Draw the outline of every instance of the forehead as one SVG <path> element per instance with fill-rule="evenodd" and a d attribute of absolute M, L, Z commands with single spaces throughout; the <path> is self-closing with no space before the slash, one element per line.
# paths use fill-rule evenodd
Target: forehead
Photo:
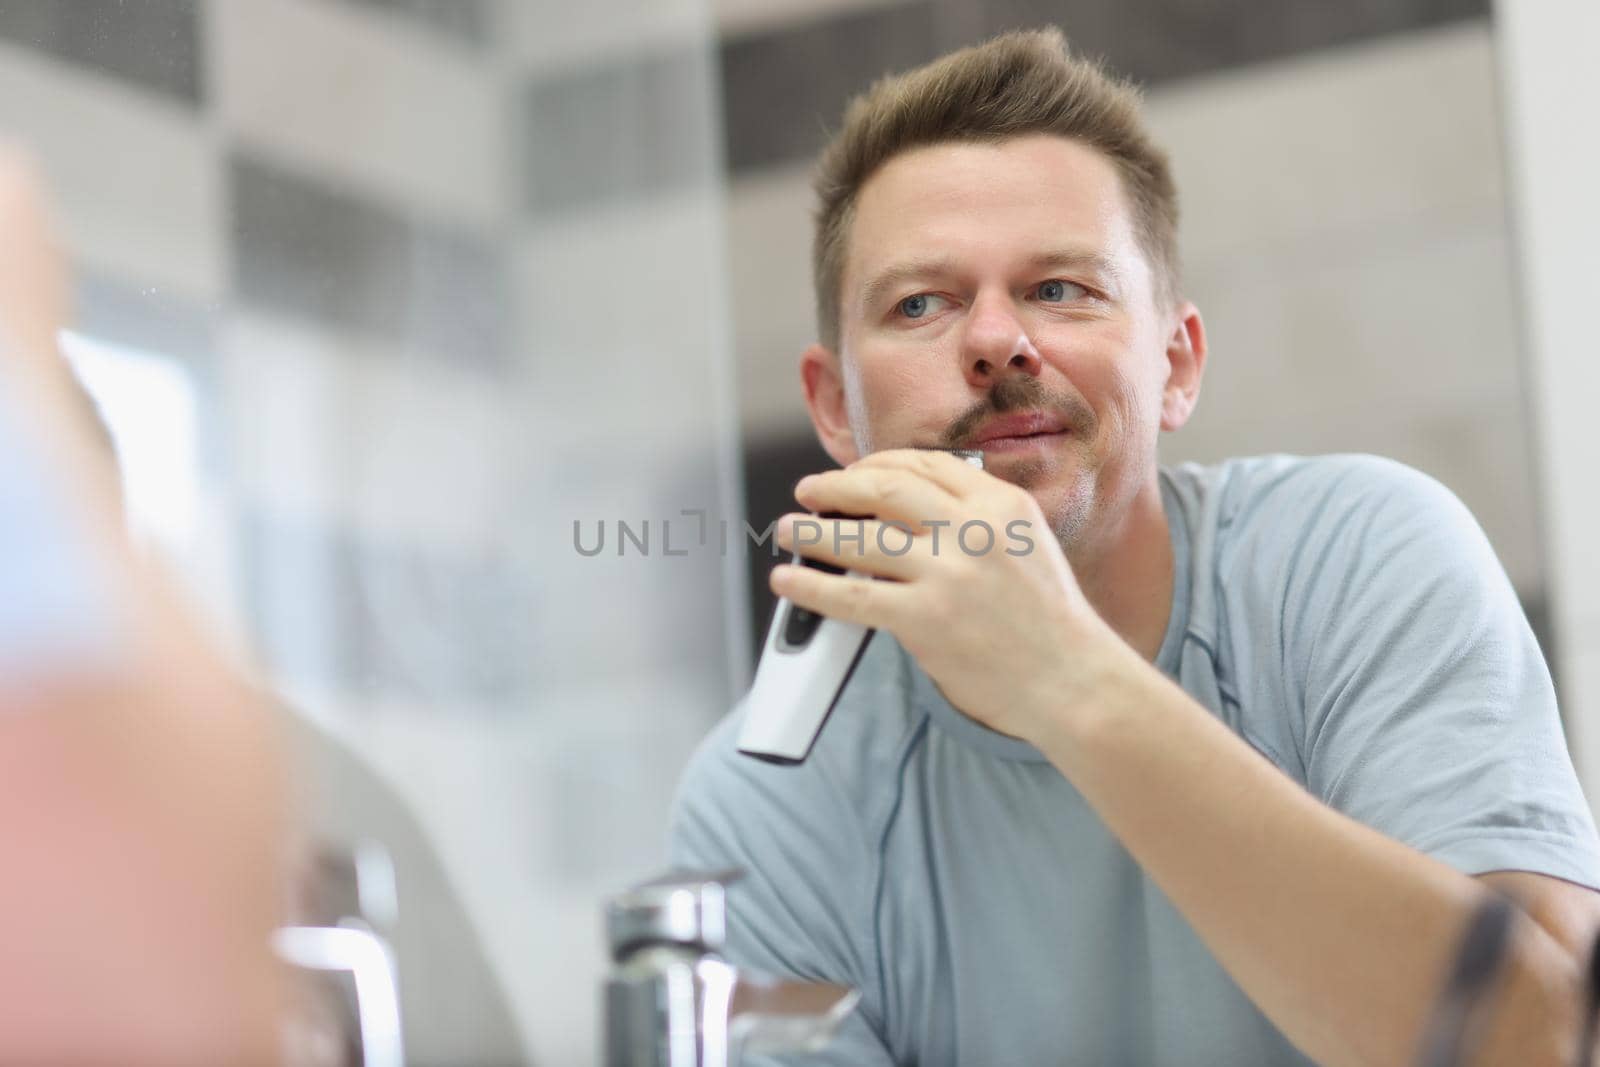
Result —
<path fill-rule="evenodd" d="M 1119 261 L 1132 256 L 1127 270 L 1144 269 L 1136 244 L 1134 222 L 1117 168 L 1104 154 L 1079 142 L 1043 133 L 994 143 L 952 143 L 921 147 L 894 157 L 867 180 L 857 195 L 842 271 L 843 307 L 850 309 L 861 286 L 880 270 L 907 259 L 936 258 L 971 264 L 974 270 L 1029 259 L 1042 250 L 1072 246 Z"/>

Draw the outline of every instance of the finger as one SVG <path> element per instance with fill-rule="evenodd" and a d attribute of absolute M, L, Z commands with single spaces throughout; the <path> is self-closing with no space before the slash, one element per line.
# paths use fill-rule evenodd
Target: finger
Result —
<path fill-rule="evenodd" d="M 0 144 L 0 330 L 8 334 L 26 357 L 55 352 L 57 332 L 64 323 L 67 301 L 67 286 L 63 259 L 49 223 L 43 192 L 35 167 L 21 153 Z"/>
<path fill-rule="evenodd" d="M 902 582 L 914 579 L 926 573 L 929 556 L 938 554 L 938 544 L 927 537 L 917 535 L 909 525 L 868 519 L 831 519 L 791 513 L 780 518 L 775 531 L 775 538 L 781 547 L 810 559 L 819 560 L 853 571 Z"/>
<path fill-rule="evenodd" d="M 769 575 L 769 585 L 774 594 L 828 618 L 893 631 L 902 617 L 911 587 L 901 583 L 876 580 L 862 576 L 835 575 L 793 564 L 779 564 Z"/>
<path fill-rule="evenodd" d="M 805 507 L 817 513 L 833 512 L 896 520 L 916 526 L 933 519 L 952 519 L 960 506 L 957 498 L 927 478 L 904 468 L 880 465 L 875 467 L 854 467 L 808 476 L 796 486 L 795 497 Z"/>
<path fill-rule="evenodd" d="M 985 488 L 993 483 L 993 476 L 985 473 L 962 458 L 945 451 L 930 449 L 894 449 L 871 453 L 852 464 L 846 470 L 888 468 L 902 469 L 917 474 L 933 483 L 955 498 L 962 499 Z"/>

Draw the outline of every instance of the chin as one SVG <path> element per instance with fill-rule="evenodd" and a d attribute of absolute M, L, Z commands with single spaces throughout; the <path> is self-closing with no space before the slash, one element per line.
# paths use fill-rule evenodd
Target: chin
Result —
<path fill-rule="evenodd" d="M 1050 531 L 1067 550 L 1077 541 L 1093 515 L 1095 496 L 1092 482 L 1076 481 L 1070 484 L 1050 484 L 1038 487 L 1024 486 L 1030 490 L 1050 526 Z"/>

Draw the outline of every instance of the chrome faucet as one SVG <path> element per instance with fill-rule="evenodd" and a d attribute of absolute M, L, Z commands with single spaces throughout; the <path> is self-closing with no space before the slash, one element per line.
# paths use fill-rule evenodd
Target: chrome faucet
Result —
<path fill-rule="evenodd" d="M 727 871 L 712 873 L 677 872 L 632 888 L 609 901 L 606 922 L 614 969 L 605 986 L 604 1063 L 609 1067 L 737 1067 L 743 1054 L 814 1050 L 823 1047 L 854 1007 L 860 994 L 843 986 L 782 980 L 732 966 L 719 956 L 726 932 L 725 888 L 742 872 Z"/>
<path fill-rule="evenodd" d="M 293 922 L 274 931 L 273 944 L 279 957 L 294 968 L 293 995 L 283 1034 L 286 1067 L 404 1067 L 397 965 L 391 941 L 399 919 L 395 871 L 388 851 L 376 841 L 360 841 L 349 847 L 321 842 L 306 847 L 294 885 Z"/>

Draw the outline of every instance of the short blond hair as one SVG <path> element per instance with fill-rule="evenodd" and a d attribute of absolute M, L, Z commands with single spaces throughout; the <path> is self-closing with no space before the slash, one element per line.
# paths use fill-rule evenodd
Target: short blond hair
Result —
<path fill-rule="evenodd" d="M 841 129 L 823 151 L 814 184 L 818 200 L 813 251 L 818 324 L 823 343 L 837 352 L 840 338 L 841 285 L 846 245 L 859 190 L 870 177 L 894 156 L 914 148 L 950 142 L 994 142 L 1039 132 L 1076 140 L 1103 153 L 1115 165 L 1131 205 L 1138 239 L 1151 265 L 1157 301 L 1175 302 L 1178 290 L 1177 197 L 1166 154 L 1154 144 L 1143 125 L 1138 88 L 1107 73 L 1100 64 L 1072 55 L 1060 30 L 1053 28 L 1006 33 L 983 44 L 955 51 L 919 69 L 883 78 L 849 103 Z"/>

